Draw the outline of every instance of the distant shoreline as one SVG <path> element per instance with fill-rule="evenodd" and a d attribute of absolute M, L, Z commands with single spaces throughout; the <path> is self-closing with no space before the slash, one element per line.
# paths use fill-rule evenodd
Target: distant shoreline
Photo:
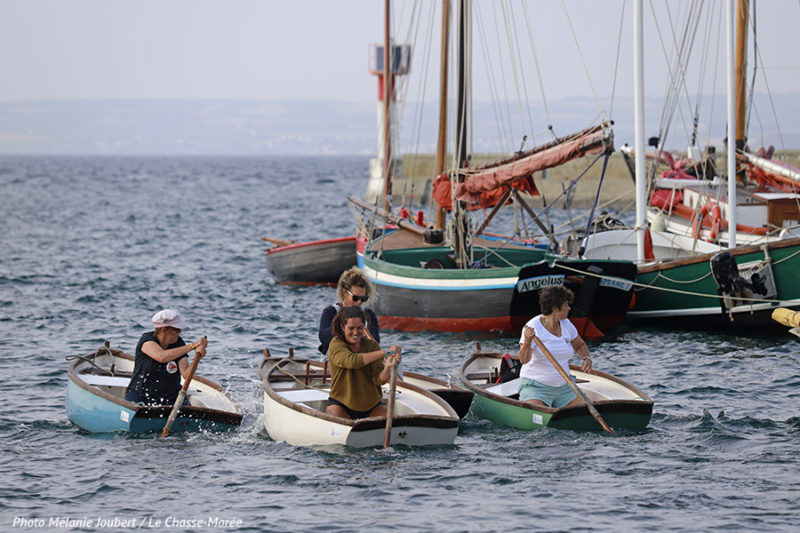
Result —
<path fill-rule="evenodd" d="M 633 208 L 635 200 L 634 182 L 621 154 L 617 151 L 610 157 L 599 200 L 599 205 L 616 209 Z M 408 196 L 412 186 L 415 198 L 425 197 L 425 204 L 430 194 L 431 175 L 433 177 L 434 156 L 429 154 L 417 155 L 403 154 L 403 178 L 393 180 L 392 195 L 396 203 L 403 195 Z M 549 170 L 545 179 L 540 171 L 534 174 L 535 184 L 548 203 L 560 195 L 567 186 L 585 170 L 591 159 L 583 158 Z M 603 166 L 598 161 L 575 186 L 571 206 L 575 208 L 587 208 L 593 205 Z M 781 160 L 800 168 L 800 150 L 775 151 L 773 158 Z M 494 161 L 500 159 L 500 154 L 474 156 L 473 160 L 478 164 Z M 727 154 L 724 152 L 718 152 L 716 156 L 717 168 L 725 168 Z M 564 198 L 560 198 L 556 205 L 560 207 L 564 207 Z M 674 154 L 679 159 L 680 154 Z"/>

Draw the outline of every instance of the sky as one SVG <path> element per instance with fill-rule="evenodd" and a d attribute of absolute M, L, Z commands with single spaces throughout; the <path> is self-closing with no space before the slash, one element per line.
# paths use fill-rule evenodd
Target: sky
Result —
<path fill-rule="evenodd" d="M 337 109 L 337 124 L 360 121 L 357 148 L 330 148 L 334 150 L 372 151 L 375 122 L 376 77 L 369 72 L 370 46 L 383 42 L 384 4 L 381 0 L 0 0 L 0 153 L 55 150 L 60 142 L 66 151 L 84 149 L 63 143 L 80 138 L 87 144 L 109 145 L 109 124 L 117 124 L 114 135 L 142 136 L 151 125 L 163 130 L 162 121 L 145 117 L 130 128 L 127 116 L 140 107 L 94 108 L 95 121 L 80 125 L 83 108 L 69 102 L 108 101 L 344 102 L 360 106 L 356 115 Z M 603 112 L 615 119 L 627 142 L 632 125 L 633 61 L 633 0 L 480 0 L 473 2 L 473 100 L 491 107 L 496 100 L 509 104 L 482 119 L 484 141 L 504 136 L 501 151 L 517 149 L 524 135 L 548 136 L 547 123 L 585 126 Z M 688 135 L 694 108 L 705 107 L 708 140 L 724 131 L 724 97 L 711 100 L 701 94 L 725 95 L 725 49 L 719 34 L 726 1 L 644 0 L 646 122 L 648 135 L 657 130 L 676 42 L 690 43 L 692 54 L 682 88 L 681 137 Z M 764 142 L 791 147 L 800 144 L 800 56 L 792 40 L 800 25 L 800 0 L 758 1 L 759 55 L 748 45 L 749 64 L 760 66 L 754 93 L 761 94 L 755 123 L 765 137 L 784 129 Z M 424 117 L 424 129 L 434 132 L 439 71 L 440 0 L 394 0 L 391 11 L 393 40 L 412 45 L 411 73 L 401 78 L 399 124 L 410 145 L 416 142 L 414 114 Z M 318 122 L 301 120 L 288 106 L 248 106 L 233 115 L 207 118 L 205 132 L 221 121 L 236 122 L 239 132 L 258 138 L 257 151 L 287 133 L 299 137 L 325 133 L 327 139 L 348 140 L 340 125 L 323 131 L 311 131 Z M 169 141 L 154 137 L 148 146 L 184 142 L 177 116 L 170 117 L 176 133 Z M 184 121 L 183 130 L 197 130 L 207 107 L 195 107 L 192 122 Z M 25 105 L 42 101 L 59 102 L 61 107 Z M 497 132 L 494 122 L 509 123 L 508 132 Z M 147 108 L 148 117 L 158 117 L 163 107 Z M 216 132 L 215 143 L 234 129 Z M 506 53 L 509 46 L 519 51 L 516 56 Z M 85 127 L 79 132 L 69 130 L 77 124 Z M 321 143 L 314 137 L 307 146 Z"/>
<path fill-rule="evenodd" d="M 371 0 L 0 0 L 0 101 L 48 99 L 294 99 L 374 101 L 377 91 L 374 79 L 368 72 L 369 44 L 383 41 L 383 1 Z M 591 95 L 592 89 L 578 67 L 574 76 L 552 66 L 581 63 L 572 40 L 578 40 L 597 94 L 631 94 L 631 1 L 541 0 L 524 3 L 516 0 L 507 3 L 506 12 L 522 25 L 529 21 L 537 35 L 538 55 L 551 93 L 558 96 Z M 759 3 L 762 48 L 771 52 L 763 61 L 770 73 L 771 90 L 778 93 L 796 91 L 800 77 L 800 61 L 796 46 L 788 44 L 800 25 L 799 0 L 771 0 Z M 668 33 L 669 19 L 688 9 L 689 1 L 669 1 L 671 15 L 667 15 L 665 1 L 645 1 L 646 42 L 653 67 L 645 69 L 648 93 L 662 91 L 667 72 L 657 62 L 664 59 L 654 27 L 655 16 L 663 33 Z M 439 0 L 393 2 L 394 34 L 399 41 L 407 41 L 410 14 L 419 12 L 421 35 L 429 25 L 438 33 Z M 478 2 L 473 19 L 491 27 L 491 10 L 500 11 L 501 2 Z M 622 48 L 615 87 L 613 80 L 618 42 Z M 438 48 L 418 37 L 414 49 Z M 420 73 L 424 58 L 417 52 L 413 72 Z M 565 22 L 566 11 L 577 37 L 573 38 Z M 486 89 L 478 80 L 475 91 L 477 98 Z"/>

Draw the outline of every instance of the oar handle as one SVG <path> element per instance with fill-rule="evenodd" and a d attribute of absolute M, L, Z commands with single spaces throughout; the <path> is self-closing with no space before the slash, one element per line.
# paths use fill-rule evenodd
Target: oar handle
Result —
<path fill-rule="evenodd" d="M 169 435 L 172 426 L 176 418 L 185 397 L 190 384 L 196 371 L 198 365 L 201 358 L 196 352 L 194 357 L 187 376 L 175 402 L 166 423 L 161 435 L 161 439 Z"/>
<path fill-rule="evenodd" d="M 385 450 L 390 445 L 392 425 L 393 420 L 397 378 L 396 361 L 394 358 L 390 368 L 390 386 L 389 390 L 386 420 L 386 427 L 383 450 Z"/>
<path fill-rule="evenodd" d="M 187 376 L 184 381 L 182 388 L 183 391 L 186 392 L 193 378 L 195 373 L 201 357 L 199 357 L 195 354 Z"/>
<path fill-rule="evenodd" d="M 287 246 L 295 243 L 295 241 L 278 239 L 262 236 L 261 239 L 265 241 L 280 247 L 281 246 Z"/>
<path fill-rule="evenodd" d="M 616 434 L 607 424 L 600 414 L 596 409 L 591 401 L 571 379 L 567 373 L 561 366 L 546 346 L 541 341 L 538 337 L 534 336 L 533 339 L 537 346 L 575 393 L 584 403 L 589 411 L 602 428 L 612 434 Z"/>

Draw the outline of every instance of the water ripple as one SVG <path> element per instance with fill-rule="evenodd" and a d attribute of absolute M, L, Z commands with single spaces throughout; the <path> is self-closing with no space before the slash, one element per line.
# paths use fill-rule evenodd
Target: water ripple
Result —
<path fill-rule="evenodd" d="M 645 432 L 610 435 L 545 429 L 531 432 L 499 427 L 468 414 L 452 447 L 353 450 L 343 447 L 297 448 L 269 439 L 263 425 L 263 395 L 256 371 L 264 349 L 317 358 L 317 312 L 336 298 L 328 287 L 287 287 L 275 284 L 265 269 L 263 235 L 300 240 L 350 235 L 354 221 L 344 198 L 364 193 L 369 158 L 166 158 L 0 157 L 0 290 L 2 364 L 0 435 L 0 505 L 6 517 L 32 517 L 243 518 L 242 531 L 349 531 L 374 528 L 379 515 L 381 529 L 409 531 L 673 531 L 678 530 L 795 531 L 799 505 L 800 420 L 798 416 L 800 343 L 793 338 L 730 338 L 725 335 L 623 327 L 607 341 L 589 344 L 597 368 L 633 382 L 656 400 L 652 420 Z M 65 407 L 67 355 L 90 353 L 105 341 L 131 352 L 155 309 L 177 306 L 190 324 L 186 335 L 209 335 L 209 352 L 200 372 L 223 385 L 244 410 L 243 426 L 232 432 L 169 436 L 89 435 L 67 422 Z M 384 332 L 385 342 L 403 344 L 407 368 L 455 381 L 461 360 L 480 342 L 484 350 L 514 351 L 519 338 L 497 335 Z"/>

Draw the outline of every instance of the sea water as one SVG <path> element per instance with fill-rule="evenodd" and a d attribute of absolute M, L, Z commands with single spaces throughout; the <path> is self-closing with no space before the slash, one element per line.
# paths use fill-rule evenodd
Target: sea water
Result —
<path fill-rule="evenodd" d="M 320 311 L 335 300 L 334 288 L 276 285 L 265 268 L 263 236 L 301 241 L 352 235 L 354 220 L 345 197 L 363 195 L 368 175 L 368 157 L 234 158 L 0 157 L 0 165 L 0 441 L 0 528 L 8 530 L 343 531 L 796 531 L 800 498 L 800 344 L 794 336 L 750 337 L 623 326 L 605 341 L 589 343 L 595 367 L 634 383 L 655 400 L 653 419 L 645 432 L 610 434 L 546 429 L 531 432 L 501 427 L 468 414 L 452 447 L 375 449 L 299 448 L 271 440 L 263 428 L 263 394 L 256 372 L 265 347 L 278 356 L 292 347 L 299 357 L 317 357 L 317 330 Z M 210 347 L 197 372 L 223 385 L 245 411 L 242 426 L 233 432 L 147 436 L 85 434 L 68 421 L 65 410 L 68 355 L 89 353 L 105 342 L 131 353 L 154 312 L 165 307 L 179 308 L 189 325 L 182 336 L 188 341 L 207 334 Z M 456 382 L 459 366 L 479 341 L 484 351 L 516 351 L 518 338 L 491 334 L 453 334 L 383 331 L 383 342 L 403 345 L 405 368 Z"/>

